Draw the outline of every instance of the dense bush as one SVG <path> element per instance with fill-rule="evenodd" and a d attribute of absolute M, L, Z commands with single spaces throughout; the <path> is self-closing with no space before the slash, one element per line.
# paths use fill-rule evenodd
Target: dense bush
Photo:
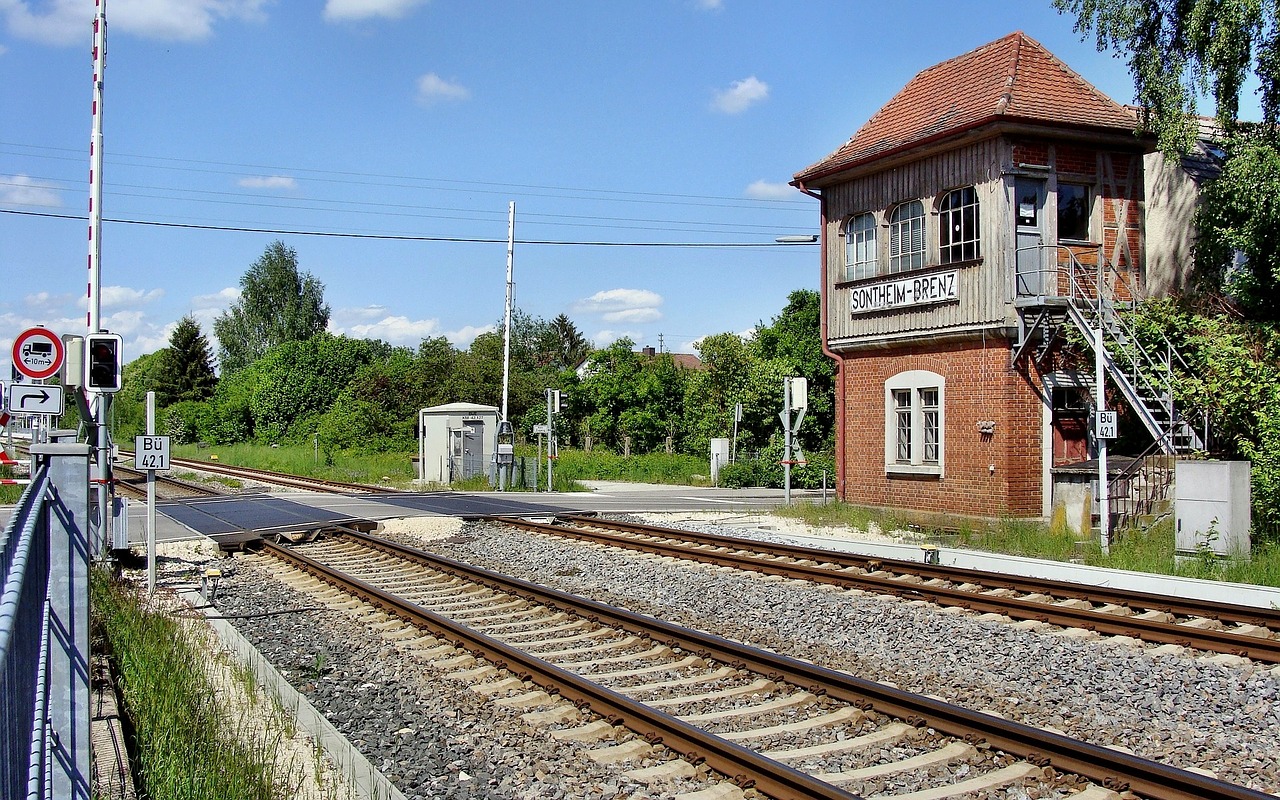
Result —
<path fill-rule="evenodd" d="M 158 426 L 160 432 L 171 437 L 173 444 L 189 444 L 198 441 L 202 430 L 207 430 L 210 408 L 208 403 L 196 401 L 184 401 L 171 405 L 165 409 L 162 420 Z"/>

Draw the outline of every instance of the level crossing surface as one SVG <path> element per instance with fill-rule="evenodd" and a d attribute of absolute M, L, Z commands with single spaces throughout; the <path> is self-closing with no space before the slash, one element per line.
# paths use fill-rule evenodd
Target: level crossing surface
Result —
<path fill-rule="evenodd" d="M 157 502 L 157 541 L 171 541 L 209 536 L 219 537 L 245 531 L 299 531 L 317 527 L 418 516 L 448 516 L 463 517 L 497 515 L 527 516 L 564 513 L 631 513 L 697 511 L 763 511 L 783 503 L 782 489 L 725 489 L 610 482 L 589 482 L 590 492 L 558 493 L 440 492 L 409 492 L 381 495 L 295 492 L 192 498 Z M 145 539 L 145 503 L 130 502 L 130 541 L 140 543 Z M 818 499 L 820 494 L 793 492 L 793 498 Z"/>

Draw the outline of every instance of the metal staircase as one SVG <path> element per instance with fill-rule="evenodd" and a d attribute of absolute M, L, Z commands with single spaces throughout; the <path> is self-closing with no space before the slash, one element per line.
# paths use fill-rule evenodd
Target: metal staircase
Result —
<path fill-rule="evenodd" d="M 1175 406 L 1173 394 L 1174 367 L 1188 373 L 1190 369 L 1165 336 L 1156 354 L 1145 349 L 1131 327 L 1117 311 L 1133 301 L 1116 301 L 1116 296 L 1131 298 L 1135 296 L 1122 273 L 1103 260 L 1101 252 L 1096 253 L 1098 267 L 1082 265 L 1074 248 L 1060 245 L 1037 245 L 1044 261 L 1053 260 L 1033 281 L 1026 281 L 1026 274 L 1019 274 L 1019 338 L 1012 351 L 1012 365 L 1034 351 L 1037 362 L 1043 360 L 1068 321 L 1094 350 L 1101 352 L 1105 370 L 1150 433 L 1159 450 L 1170 456 L 1206 449 L 1207 430 L 1199 432 Z M 1025 291 L 1028 283 L 1046 291 L 1033 295 Z"/>

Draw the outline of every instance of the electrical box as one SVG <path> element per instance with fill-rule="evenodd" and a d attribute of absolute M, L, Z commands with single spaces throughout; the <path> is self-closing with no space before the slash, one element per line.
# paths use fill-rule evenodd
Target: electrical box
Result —
<path fill-rule="evenodd" d="M 1206 552 L 1224 557 L 1247 558 L 1250 552 L 1251 504 L 1250 461 L 1196 461 L 1178 460 L 1176 464 L 1175 538 L 1176 552 L 1179 557 L 1197 556 Z"/>
<path fill-rule="evenodd" d="M 789 378 L 790 408 L 794 411 L 807 408 L 807 378 L 801 377 Z"/>
<path fill-rule="evenodd" d="M 514 448 L 513 444 L 507 443 L 498 443 L 496 447 L 496 460 L 499 465 L 509 465 L 514 463 Z"/>
<path fill-rule="evenodd" d="M 62 339 L 64 347 L 64 360 L 61 370 L 61 383 L 68 388 L 82 387 L 85 375 L 84 360 L 84 338 L 76 335 L 63 335 Z"/>

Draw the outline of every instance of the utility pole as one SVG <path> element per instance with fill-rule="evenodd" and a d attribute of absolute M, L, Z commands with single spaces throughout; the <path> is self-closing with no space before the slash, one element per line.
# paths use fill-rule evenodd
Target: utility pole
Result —
<path fill-rule="evenodd" d="M 501 432 L 505 426 L 509 430 L 508 404 L 510 376 L 511 326 L 514 287 L 513 278 L 514 256 L 515 202 L 510 200 L 506 270 L 506 282 L 504 322 L 504 352 L 501 421 L 498 427 Z M 498 487 L 500 491 L 506 489 L 506 469 L 501 465 L 496 465 L 498 473 Z M 498 451 L 495 437 L 495 453 Z"/>
<path fill-rule="evenodd" d="M 103 143 L 103 109 L 106 50 L 106 0 L 95 0 L 95 14 L 93 26 L 93 91 L 90 153 L 88 287 L 87 333 L 94 334 L 101 332 L 101 226 Z M 94 425 L 96 436 L 98 518 L 95 544 L 105 550 L 110 539 L 111 485 L 111 447 L 107 428 L 110 394 L 97 391 L 90 400 L 94 401 Z"/>

